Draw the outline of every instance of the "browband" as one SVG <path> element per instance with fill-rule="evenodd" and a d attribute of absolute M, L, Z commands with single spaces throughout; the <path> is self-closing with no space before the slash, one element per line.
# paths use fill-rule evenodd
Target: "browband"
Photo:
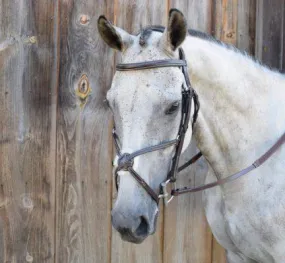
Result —
<path fill-rule="evenodd" d="M 120 71 L 137 70 L 149 69 L 161 67 L 182 67 L 187 65 L 186 61 L 185 60 L 173 59 L 168 59 L 164 60 L 159 60 L 149 61 L 134 63 L 121 63 L 116 65 L 116 70 Z"/>

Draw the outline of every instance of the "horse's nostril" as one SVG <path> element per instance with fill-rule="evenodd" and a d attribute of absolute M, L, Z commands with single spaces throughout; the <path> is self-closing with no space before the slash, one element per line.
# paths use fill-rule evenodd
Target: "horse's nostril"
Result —
<path fill-rule="evenodd" d="M 140 237 L 145 236 L 148 234 L 149 226 L 148 222 L 145 218 L 145 217 L 142 216 L 140 217 L 141 221 L 138 227 L 135 232 L 136 236 Z"/>

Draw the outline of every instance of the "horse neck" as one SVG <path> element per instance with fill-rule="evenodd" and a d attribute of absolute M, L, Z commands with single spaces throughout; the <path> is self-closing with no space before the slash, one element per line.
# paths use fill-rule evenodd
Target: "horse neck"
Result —
<path fill-rule="evenodd" d="M 188 37 L 183 46 L 187 58 L 192 84 L 199 96 L 201 107 L 194 134 L 198 147 L 219 177 L 223 178 L 249 165 L 262 155 L 285 131 L 284 105 L 285 97 L 285 81 L 283 76 L 260 65 L 248 57 L 232 49 L 227 48 L 222 45 L 193 37 Z"/>

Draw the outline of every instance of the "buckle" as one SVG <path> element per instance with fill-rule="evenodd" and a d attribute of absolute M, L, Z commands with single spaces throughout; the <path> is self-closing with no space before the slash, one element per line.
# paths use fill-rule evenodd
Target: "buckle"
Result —
<path fill-rule="evenodd" d="M 159 199 L 163 199 L 164 203 L 166 206 L 171 202 L 174 197 L 174 196 L 171 195 L 171 188 L 169 193 L 167 188 L 168 186 L 168 184 L 172 183 L 170 179 L 168 179 L 168 180 L 162 183 L 161 184 L 162 195 L 161 193 L 158 197 Z M 175 186 L 175 183 L 174 184 Z"/>

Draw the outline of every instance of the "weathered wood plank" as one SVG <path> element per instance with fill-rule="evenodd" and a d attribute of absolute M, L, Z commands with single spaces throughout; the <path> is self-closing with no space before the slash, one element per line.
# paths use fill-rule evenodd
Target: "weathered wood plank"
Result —
<path fill-rule="evenodd" d="M 187 1 L 181 0 L 169 0 L 170 8 L 176 8 L 182 11 L 186 18 L 187 19 L 188 27 L 192 29 L 199 30 L 201 31 L 210 33 L 211 29 L 212 18 L 211 13 L 212 0 L 191 0 Z"/>
<path fill-rule="evenodd" d="M 0 154 L 0 262 L 54 262 L 54 236 L 55 232 L 54 223 L 55 197 L 54 193 L 55 167 L 56 96 L 57 68 L 57 32 L 56 28 L 57 20 L 57 1 L 44 0 L 40 1 L 4 1 L 0 2 Z"/>
<path fill-rule="evenodd" d="M 212 249 L 212 263 L 221 263 L 225 262 L 225 263 L 227 262 L 225 252 L 223 248 L 218 244 L 214 237 L 213 236 Z"/>
<path fill-rule="evenodd" d="M 237 17 L 237 42 L 236 44 L 239 49 L 244 50 L 249 53 L 249 54 L 254 55 L 255 51 L 255 39 L 256 17 L 256 0 L 239 0 L 237 4 L 238 4 Z"/>
<path fill-rule="evenodd" d="M 111 176 L 112 172 L 111 163 L 112 152 L 111 127 L 111 115 L 104 103 L 105 94 L 110 85 L 113 68 L 113 54 L 100 38 L 97 29 L 97 18 L 102 14 L 113 17 L 113 6 L 112 1 L 71 1 L 60 1 L 61 36 L 60 34 L 61 46 L 60 75 L 58 113 L 57 146 L 57 173 L 56 178 L 57 212 L 56 263 L 69 263 L 82 262 L 87 263 L 102 262 L 110 262 L 111 221 L 110 217 L 111 203 Z"/>
<path fill-rule="evenodd" d="M 137 34 L 142 27 L 155 24 L 162 25 L 166 25 L 167 9 L 167 5 L 165 1 L 143 1 L 123 0 L 115 1 L 115 15 L 114 20 L 116 25 L 124 29 L 130 33 Z M 146 263 L 144 262 L 153 263 L 157 263 L 162 262 L 163 234 L 162 228 L 163 218 L 163 208 L 161 205 L 161 212 L 159 217 L 157 230 L 155 235 L 150 237 L 142 244 L 138 246 L 122 241 L 118 233 L 113 228 L 112 241 L 112 262 L 115 263 Z M 114 189 L 114 199 L 116 194 Z"/>
<path fill-rule="evenodd" d="M 213 35 L 218 39 L 222 40 L 222 41 L 236 46 L 240 49 L 245 51 L 251 54 L 254 54 L 255 46 L 255 30 L 256 8 L 256 0 L 214 0 L 212 8 L 212 18 L 213 16 L 212 31 Z"/>
<path fill-rule="evenodd" d="M 215 18 L 212 25 L 213 26 L 212 31 L 213 32 L 215 37 L 218 39 L 227 43 L 235 45 L 237 42 L 237 30 L 238 0 L 214 0 L 213 3 L 213 17 Z"/>
<path fill-rule="evenodd" d="M 148 25 L 166 25 L 168 11 L 166 2 L 161 0 L 155 1 L 144 1 L 122 0 L 115 0 L 115 7 L 114 24 L 122 27 L 128 32 L 133 34 L 138 33 L 141 28 Z"/>
<path fill-rule="evenodd" d="M 261 61 L 270 67 L 281 70 L 283 67 L 283 51 L 284 43 L 283 39 L 284 21 L 284 0 L 276 0 L 272 1 L 266 0 L 257 1 L 257 7 L 256 30 L 256 57 Z"/>

